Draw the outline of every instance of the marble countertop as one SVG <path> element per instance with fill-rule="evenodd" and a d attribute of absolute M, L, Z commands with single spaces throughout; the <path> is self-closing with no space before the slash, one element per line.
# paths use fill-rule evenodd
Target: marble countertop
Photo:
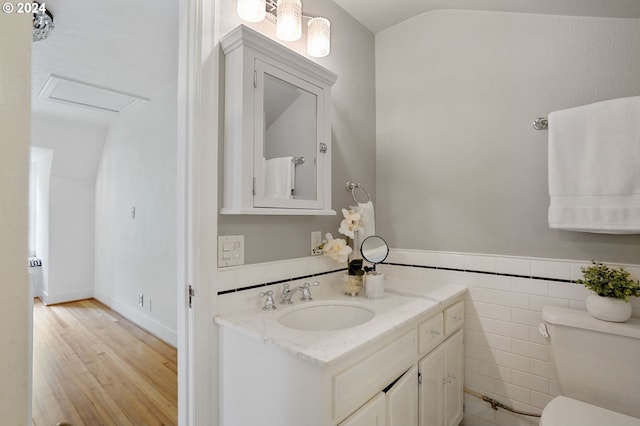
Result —
<path fill-rule="evenodd" d="M 274 311 L 264 311 L 258 306 L 215 317 L 215 322 L 223 327 L 228 327 L 242 333 L 276 346 L 293 355 L 323 367 L 335 364 L 363 345 L 372 341 L 390 334 L 422 315 L 436 315 L 451 300 L 463 294 L 467 290 L 463 286 L 435 284 L 431 285 L 425 282 L 391 278 L 385 280 L 385 294 L 383 298 L 372 300 L 362 296 L 352 297 L 342 294 L 340 283 L 327 284 L 313 289 L 314 302 L 302 302 L 294 298 L 294 304 L 286 307 L 277 303 L 278 309 Z M 325 331 L 306 331 L 289 328 L 282 325 L 277 321 L 279 317 L 294 309 L 298 309 L 306 303 L 333 302 L 355 304 L 374 311 L 375 315 L 372 319 L 360 325 L 345 329 Z"/>

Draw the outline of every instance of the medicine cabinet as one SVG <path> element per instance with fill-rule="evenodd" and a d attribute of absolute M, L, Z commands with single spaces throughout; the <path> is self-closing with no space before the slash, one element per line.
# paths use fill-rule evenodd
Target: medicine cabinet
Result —
<path fill-rule="evenodd" d="M 222 214 L 325 215 L 336 214 L 331 208 L 331 88 L 337 77 L 333 72 L 242 24 L 222 39 L 221 44 L 225 58 L 225 97 L 223 199 Z"/>

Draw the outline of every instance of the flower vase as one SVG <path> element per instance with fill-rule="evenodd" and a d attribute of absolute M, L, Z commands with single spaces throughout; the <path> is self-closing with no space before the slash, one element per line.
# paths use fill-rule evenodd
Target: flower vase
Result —
<path fill-rule="evenodd" d="M 342 278 L 343 282 L 343 287 L 344 293 L 353 297 L 358 295 L 363 288 L 363 275 L 349 275 L 345 274 Z"/>

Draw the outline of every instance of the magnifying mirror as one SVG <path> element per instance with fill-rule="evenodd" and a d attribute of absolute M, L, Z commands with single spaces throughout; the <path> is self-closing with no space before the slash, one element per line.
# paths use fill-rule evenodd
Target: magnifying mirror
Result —
<path fill-rule="evenodd" d="M 364 240 L 361 246 L 361 253 L 363 258 L 367 261 L 375 265 L 384 261 L 387 257 L 389 252 L 389 248 L 385 240 L 381 237 L 376 235 L 372 235 L 364 239 Z"/>

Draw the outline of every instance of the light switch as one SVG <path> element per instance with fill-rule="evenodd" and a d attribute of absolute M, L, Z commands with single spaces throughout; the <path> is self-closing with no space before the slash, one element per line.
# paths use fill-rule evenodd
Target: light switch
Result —
<path fill-rule="evenodd" d="M 223 267 L 244 264 L 244 235 L 238 235 L 234 236 L 218 236 L 218 267 Z"/>

